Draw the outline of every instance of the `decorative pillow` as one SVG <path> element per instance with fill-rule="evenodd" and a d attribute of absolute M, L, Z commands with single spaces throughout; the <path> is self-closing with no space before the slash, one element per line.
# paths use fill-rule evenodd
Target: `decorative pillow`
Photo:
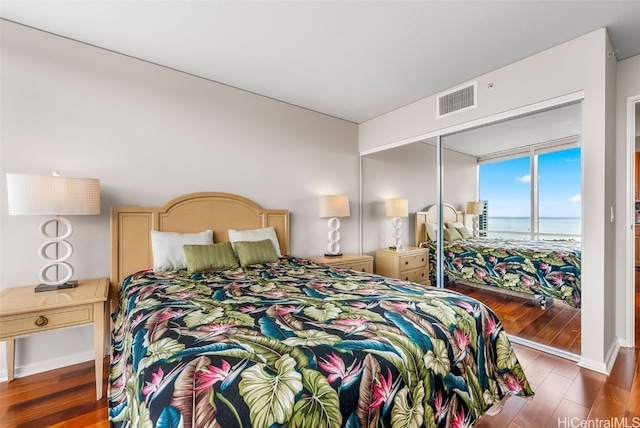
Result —
<path fill-rule="evenodd" d="M 436 241 L 437 239 L 437 232 L 438 228 L 436 223 L 426 223 L 426 227 L 428 239 L 431 241 Z"/>
<path fill-rule="evenodd" d="M 183 246 L 184 252 L 186 257 L 187 269 L 189 273 L 197 272 L 215 269 L 229 269 L 238 267 L 239 265 L 229 241 L 224 243 L 220 243 L 205 245 L 200 245 L 188 244 Z"/>
<path fill-rule="evenodd" d="M 443 230 L 443 239 L 447 241 L 457 240 L 462 239 L 462 237 L 458 231 L 454 228 L 446 228 L 444 229 Z"/>
<path fill-rule="evenodd" d="M 447 227 L 452 228 L 458 229 L 461 228 L 465 228 L 464 224 L 460 222 L 450 222 L 452 223 L 447 223 Z"/>
<path fill-rule="evenodd" d="M 213 244 L 213 230 L 208 230 L 197 233 L 187 233 L 163 232 L 152 230 L 151 233 L 152 249 L 154 265 L 154 270 L 161 271 L 184 269 L 187 267 L 186 259 L 183 248 L 184 244 Z"/>
<path fill-rule="evenodd" d="M 464 240 L 465 239 L 469 239 L 474 237 L 471 231 L 469 231 L 466 227 L 462 227 L 460 228 L 455 228 Z"/>
<path fill-rule="evenodd" d="M 235 243 L 236 251 L 242 267 L 258 264 L 271 263 L 278 261 L 278 257 L 271 239 L 265 239 L 258 241 L 238 241 Z"/>
<path fill-rule="evenodd" d="M 276 233 L 273 227 L 250 230 L 245 230 L 241 231 L 232 229 L 228 229 L 228 236 L 234 250 L 237 251 L 235 243 L 239 241 L 258 241 L 268 239 L 272 241 L 277 257 L 281 257 L 280 247 Z"/>

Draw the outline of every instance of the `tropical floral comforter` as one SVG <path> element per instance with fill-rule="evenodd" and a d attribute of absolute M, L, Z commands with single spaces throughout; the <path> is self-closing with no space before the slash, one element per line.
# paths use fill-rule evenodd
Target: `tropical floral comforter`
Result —
<path fill-rule="evenodd" d="M 531 295 L 541 295 L 561 300 L 578 309 L 581 305 L 581 247 L 578 241 L 529 241 L 479 237 L 479 238 L 444 241 L 444 270 L 450 279 L 471 283 L 487 285 Z M 431 275 L 436 275 L 436 242 L 428 242 L 420 245 L 430 248 Z"/>
<path fill-rule="evenodd" d="M 475 300 L 456 293 L 374 275 L 314 263 L 304 258 L 283 258 L 277 263 L 225 271 L 209 271 L 190 275 L 183 271 L 156 273 L 146 270 L 124 280 L 114 321 L 113 344 L 108 392 L 110 425 L 120 427 L 458 427 L 469 426 L 507 394 L 532 395 L 532 391 L 501 324 L 492 311 Z"/>

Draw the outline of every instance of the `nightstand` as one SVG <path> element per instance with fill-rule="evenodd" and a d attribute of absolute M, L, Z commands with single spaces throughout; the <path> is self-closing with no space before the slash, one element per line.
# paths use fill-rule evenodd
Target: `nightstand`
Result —
<path fill-rule="evenodd" d="M 368 273 L 373 273 L 373 257 L 368 255 L 348 254 L 343 254 L 342 256 L 336 257 L 324 257 L 320 256 L 316 257 L 310 257 L 309 259 L 317 263 L 341 267 Z"/>
<path fill-rule="evenodd" d="M 105 354 L 104 350 L 105 336 L 105 309 L 109 288 L 109 281 L 106 277 L 101 279 L 79 280 L 77 287 L 53 291 L 40 292 L 36 293 L 33 286 L 7 288 L 0 291 L 0 341 L 5 341 L 7 349 L 7 365 L 9 382 L 14 379 L 14 346 L 16 337 L 89 323 L 93 323 L 95 360 L 96 390 L 97 401 L 102 398 L 103 361 Z"/>
<path fill-rule="evenodd" d="M 376 274 L 399 279 L 418 283 L 426 285 L 430 285 L 429 276 L 429 258 L 428 249 L 415 247 L 408 247 L 399 251 L 388 249 L 381 249 L 376 251 Z"/>

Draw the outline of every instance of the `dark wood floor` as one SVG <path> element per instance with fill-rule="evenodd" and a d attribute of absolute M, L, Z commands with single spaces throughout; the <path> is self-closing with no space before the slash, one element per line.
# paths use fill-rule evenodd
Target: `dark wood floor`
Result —
<path fill-rule="evenodd" d="M 47 427 L 109 427 L 108 419 L 106 393 L 106 383 L 108 375 L 108 359 L 104 359 L 103 374 L 105 395 L 102 400 L 96 401 L 94 365 L 93 361 L 83 363 L 22 378 L 18 378 L 11 382 L 0 382 L 0 427 L 40 428 Z"/>
<path fill-rule="evenodd" d="M 529 299 L 520 298 L 459 284 L 449 283 L 446 288 L 454 290 L 470 296 L 482 302 L 494 310 L 501 321 L 506 332 L 511 335 L 577 355 L 581 353 L 581 311 L 557 300 L 552 306 L 542 309 L 540 305 Z"/>
<path fill-rule="evenodd" d="M 637 308 L 636 348 L 622 348 L 610 376 L 606 376 L 577 366 L 574 362 L 514 343 L 516 353 L 535 392 L 535 396 L 527 400 L 512 396 L 507 400 L 504 409 L 496 416 L 483 416 L 474 427 L 479 428 L 524 428 L 588 426 L 609 426 L 626 427 L 639 426 L 640 420 L 640 347 L 640 314 Z M 106 398 L 96 402 L 92 361 L 65 368 L 0 383 L 0 427 L 40 428 L 45 427 L 108 427 L 107 406 Z M 640 295 L 636 287 L 636 307 L 640 309 Z M 106 386 L 108 363 L 105 359 L 104 376 Z M 637 271 L 636 284 L 640 283 Z"/>

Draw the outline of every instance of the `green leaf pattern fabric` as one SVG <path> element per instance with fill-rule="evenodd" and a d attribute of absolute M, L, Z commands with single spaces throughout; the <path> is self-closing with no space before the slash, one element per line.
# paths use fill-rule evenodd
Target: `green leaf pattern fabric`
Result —
<path fill-rule="evenodd" d="M 478 301 L 453 292 L 341 268 L 317 264 L 304 258 L 282 257 L 277 262 L 219 271 L 189 273 L 185 270 L 166 272 L 142 271 L 125 279 L 114 319 L 113 344 L 108 392 L 110 422 L 113 427 L 254 427 L 258 428 L 281 427 L 469 427 L 491 406 L 508 394 L 527 396 L 534 394 L 497 316 Z"/>
<path fill-rule="evenodd" d="M 444 242 L 444 273 L 452 280 L 491 286 L 530 295 L 542 295 L 563 301 L 573 307 L 581 308 L 581 242 L 571 241 L 534 241 L 487 238 L 481 238 L 463 239 Z M 430 250 L 430 275 L 435 276 L 437 267 L 436 256 L 436 243 L 431 241 L 420 244 Z"/>

